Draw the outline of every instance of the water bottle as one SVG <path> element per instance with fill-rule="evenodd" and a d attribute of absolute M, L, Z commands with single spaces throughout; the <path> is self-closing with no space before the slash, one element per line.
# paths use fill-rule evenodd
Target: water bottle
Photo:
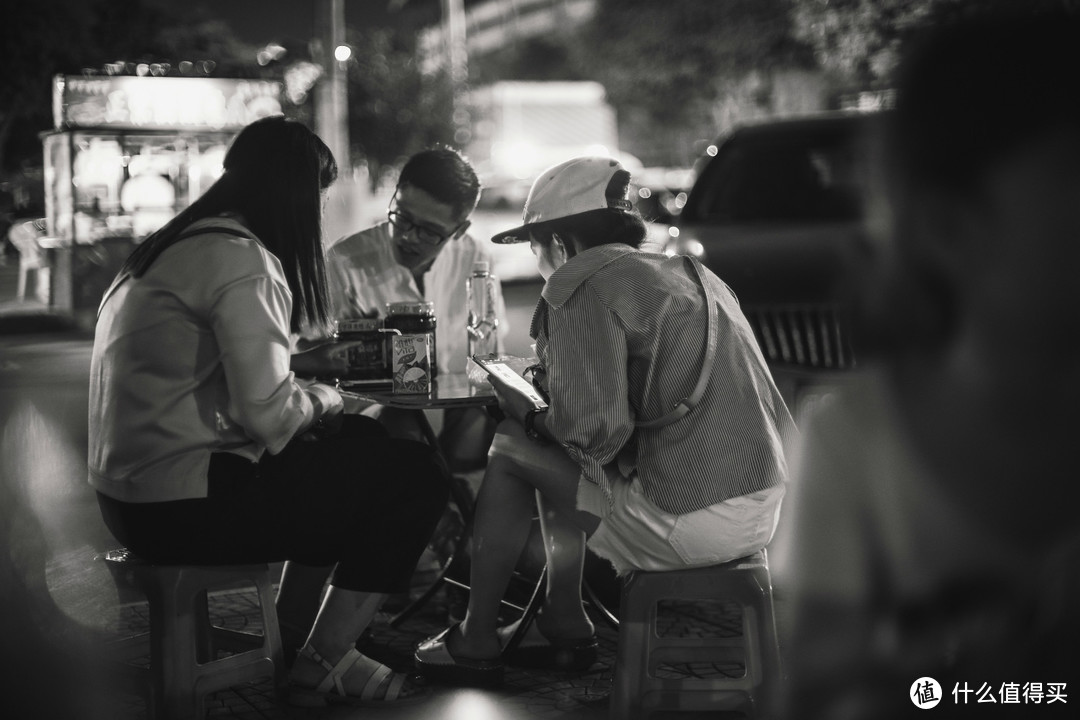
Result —
<path fill-rule="evenodd" d="M 475 355 L 493 354 L 497 352 L 498 335 L 497 331 L 499 320 L 496 311 L 497 278 L 490 273 L 488 261 L 478 261 L 473 264 L 472 271 L 466 282 L 466 291 L 468 304 L 467 333 L 467 345 L 468 351 L 467 370 L 470 380 L 475 383 L 486 381 L 486 373 L 475 366 L 471 358 Z"/>

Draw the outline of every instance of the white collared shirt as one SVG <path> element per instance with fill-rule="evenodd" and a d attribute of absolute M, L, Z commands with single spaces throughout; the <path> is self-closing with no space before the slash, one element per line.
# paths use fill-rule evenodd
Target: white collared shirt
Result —
<path fill-rule="evenodd" d="M 433 301 L 437 320 L 436 337 L 440 373 L 465 372 L 468 347 L 466 329 L 468 314 L 466 283 L 475 261 L 492 261 L 489 251 L 467 233 L 456 239 L 448 240 L 424 275 L 424 293 L 420 292 L 411 271 L 394 259 L 392 229 L 388 221 L 344 238 L 331 247 L 327 254 L 327 268 L 333 317 L 338 320 L 361 317 L 385 316 L 387 302 Z M 500 345 L 507 332 L 505 305 L 500 287 L 496 295 L 496 311 L 500 320 L 499 331 Z"/>

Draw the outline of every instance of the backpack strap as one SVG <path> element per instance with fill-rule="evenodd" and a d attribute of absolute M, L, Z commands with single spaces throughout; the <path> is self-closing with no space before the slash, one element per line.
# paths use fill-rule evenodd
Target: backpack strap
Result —
<path fill-rule="evenodd" d="M 705 354 L 700 376 L 692 392 L 681 400 L 668 412 L 652 420 L 635 422 L 636 428 L 653 429 L 665 426 L 679 420 L 693 409 L 702 397 L 711 377 L 718 340 L 718 311 L 716 307 L 716 298 L 709 284 L 700 261 L 693 257 L 685 256 L 691 263 L 696 275 L 704 290 L 707 305 L 708 325 Z"/>
<path fill-rule="evenodd" d="M 173 240 L 173 243 L 195 236 L 210 233 L 216 233 L 251 239 L 255 239 L 254 235 L 249 232 L 241 231 L 234 227 L 220 226 L 206 226 L 195 229 L 187 228 Z M 97 313 L 99 317 L 105 303 L 111 296 L 125 281 L 131 277 L 130 273 L 123 273 L 116 276 L 111 284 L 102 296 Z"/>
<path fill-rule="evenodd" d="M 195 229 L 187 228 L 178 236 L 174 242 L 203 234 L 217 233 L 250 239 L 254 239 L 256 237 L 248 231 L 242 231 L 234 227 L 222 226 L 203 226 Z"/>

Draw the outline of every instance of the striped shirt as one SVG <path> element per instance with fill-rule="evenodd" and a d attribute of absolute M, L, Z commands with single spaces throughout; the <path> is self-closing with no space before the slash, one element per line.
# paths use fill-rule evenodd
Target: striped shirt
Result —
<path fill-rule="evenodd" d="M 637 472 L 647 498 L 667 512 L 683 515 L 735 497 L 773 487 L 787 478 L 782 438 L 795 427 L 733 293 L 719 278 L 706 270 L 719 310 L 718 341 L 711 381 L 696 408 L 673 424 L 651 429 L 635 428 L 635 421 L 648 421 L 662 415 L 691 393 L 700 375 L 706 344 L 708 324 L 705 293 L 687 259 L 643 252 L 623 244 L 605 244 L 577 254 L 551 275 L 537 304 L 530 331 L 546 376 L 551 401 L 546 427 L 581 467 L 584 478 L 600 486 L 611 503 L 610 484 Z"/>

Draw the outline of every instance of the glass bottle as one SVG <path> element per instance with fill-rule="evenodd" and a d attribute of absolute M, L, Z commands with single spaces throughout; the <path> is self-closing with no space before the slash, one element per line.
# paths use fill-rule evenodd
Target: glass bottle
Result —
<path fill-rule="evenodd" d="M 466 326 L 468 355 L 466 363 L 468 377 L 484 379 L 487 374 L 475 368 L 472 359 L 473 355 L 497 354 L 498 350 L 498 320 L 496 299 L 498 279 L 490 273 L 488 261 L 478 261 L 473 264 L 472 272 L 466 281 L 466 292 L 468 305 L 467 328 Z"/>
<path fill-rule="evenodd" d="M 384 323 L 385 328 L 396 329 L 403 334 L 418 334 L 425 333 L 430 335 L 431 357 L 430 355 L 431 376 L 436 377 L 438 367 L 436 347 L 436 334 L 437 320 L 432 302 L 395 302 L 387 304 L 387 313 Z"/>

